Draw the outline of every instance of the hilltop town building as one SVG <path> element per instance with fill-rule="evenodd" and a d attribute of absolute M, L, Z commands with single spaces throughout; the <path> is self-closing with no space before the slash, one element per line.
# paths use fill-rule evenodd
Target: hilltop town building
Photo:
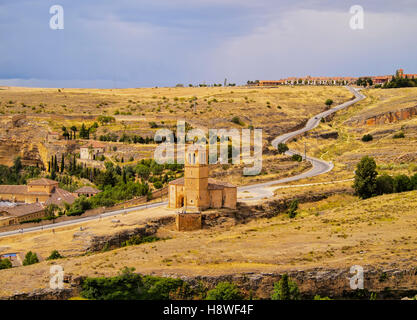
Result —
<path fill-rule="evenodd" d="M 237 187 L 229 183 L 217 181 L 209 178 L 209 171 L 207 157 L 207 151 L 203 149 L 187 151 L 186 155 L 184 177 L 170 182 L 168 188 L 169 208 L 182 208 L 183 213 L 197 213 L 209 208 L 228 208 L 235 209 L 237 201 Z"/>
<path fill-rule="evenodd" d="M 101 143 L 96 141 L 92 141 L 80 147 L 80 159 L 85 160 L 94 160 L 99 156 L 103 154 L 105 150 L 105 145 Z"/>
<path fill-rule="evenodd" d="M 262 87 L 270 87 L 282 85 L 293 85 L 297 84 L 304 85 L 341 85 L 354 84 L 360 77 L 314 77 L 308 76 L 299 78 L 295 77 L 289 77 L 284 79 L 278 80 L 261 80 L 252 84 Z M 396 71 L 396 75 L 374 76 L 366 76 L 361 78 L 371 78 L 374 84 L 383 84 L 390 81 L 395 76 L 412 79 L 417 78 L 417 74 L 404 74 L 404 69 L 399 69 Z"/>

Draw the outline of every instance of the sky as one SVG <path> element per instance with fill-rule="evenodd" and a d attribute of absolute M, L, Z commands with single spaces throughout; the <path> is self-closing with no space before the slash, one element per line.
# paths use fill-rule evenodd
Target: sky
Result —
<path fill-rule="evenodd" d="M 403 68 L 406 73 L 417 73 L 417 42 L 414 37 L 417 26 L 417 0 L 381 0 L 352 1 L 338 0 L 163 0 L 0 0 L 0 85 L 11 86 L 95 88 L 124 88 L 174 86 L 178 84 L 223 83 L 225 78 L 231 83 L 244 84 L 248 80 L 274 80 L 291 76 L 357 76 L 393 74 L 397 68 Z M 54 5 L 61 5 L 64 11 L 64 30 L 50 29 L 50 8 Z M 364 9 L 364 29 L 350 29 L 350 7 L 358 4 Z"/>

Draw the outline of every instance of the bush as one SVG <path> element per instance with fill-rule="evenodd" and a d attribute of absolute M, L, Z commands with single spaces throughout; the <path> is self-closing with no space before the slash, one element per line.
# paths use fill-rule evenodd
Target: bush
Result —
<path fill-rule="evenodd" d="M 328 99 L 325 101 L 325 105 L 329 107 L 333 104 L 333 100 L 332 99 Z"/>
<path fill-rule="evenodd" d="M 385 194 L 389 194 L 394 192 L 394 179 L 390 176 L 386 174 L 383 175 L 376 178 L 376 194 L 380 195 Z"/>
<path fill-rule="evenodd" d="M 290 149 L 288 147 L 287 145 L 283 143 L 279 143 L 277 148 L 278 150 L 278 152 L 279 154 L 283 154 Z"/>
<path fill-rule="evenodd" d="M 399 175 L 395 177 L 394 178 L 394 191 L 397 193 L 403 192 L 410 191 L 413 189 L 413 186 L 409 177 L 405 175 Z"/>
<path fill-rule="evenodd" d="M 293 218 L 297 215 L 298 205 L 298 200 L 296 199 L 292 201 L 291 202 L 289 206 L 288 212 L 289 218 Z"/>
<path fill-rule="evenodd" d="M 53 260 L 63 258 L 63 257 L 57 250 L 53 250 L 50 255 L 47 259 L 48 260 Z"/>
<path fill-rule="evenodd" d="M 153 242 L 161 240 L 159 237 L 153 236 L 144 236 L 137 235 L 130 237 L 128 240 L 124 241 L 121 245 L 122 247 L 126 246 L 135 245 L 140 245 L 138 244 Z"/>
<path fill-rule="evenodd" d="M 404 132 L 400 132 L 396 134 L 393 136 L 394 139 L 405 138 Z"/>
<path fill-rule="evenodd" d="M 376 194 L 376 176 L 377 178 L 376 165 L 375 161 L 372 157 L 364 156 L 358 164 L 355 173 L 354 185 L 353 186 L 355 190 L 355 194 L 359 196 L 360 198 L 364 199 L 372 197 Z"/>
<path fill-rule="evenodd" d="M 32 253 L 30 250 L 25 256 L 23 263 L 24 266 L 29 265 L 31 265 L 39 262 L 39 260 L 36 254 L 37 253 Z"/>
<path fill-rule="evenodd" d="M 88 278 L 83 282 L 82 287 L 81 296 L 86 299 L 103 300 L 168 300 L 174 295 L 178 295 L 178 292 L 182 292 L 189 293 L 188 285 L 181 279 L 165 278 L 150 276 L 142 276 L 132 272 L 136 269 L 125 267 L 118 276 L 107 278 L 103 277 L 95 278 Z"/>
<path fill-rule="evenodd" d="M 297 284 L 289 278 L 287 274 L 284 274 L 281 279 L 278 283 L 274 283 L 274 288 L 272 296 L 271 294 L 271 299 L 274 300 L 297 300 L 301 297 L 300 296 L 299 290 Z"/>
<path fill-rule="evenodd" d="M 239 117 L 235 116 L 234 116 L 231 121 L 232 122 L 239 125 L 243 126 L 244 124 L 240 119 Z"/>
<path fill-rule="evenodd" d="M 239 290 L 236 285 L 228 282 L 219 282 L 214 289 L 208 291 L 207 293 L 206 300 L 242 300 L 243 298 Z"/>
<path fill-rule="evenodd" d="M 12 264 L 10 260 L 6 258 L 4 259 L 0 259 L 0 270 L 3 269 L 7 269 L 12 268 Z"/>
<path fill-rule="evenodd" d="M 368 142 L 373 140 L 373 136 L 371 134 L 367 134 L 363 136 L 361 140 L 364 142 Z"/>
<path fill-rule="evenodd" d="M 292 154 L 292 160 L 294 161 L 301 162 L 303 158 L 302 157 L 302 156 L 298 154 L 294 154 L 293 156 Z"/>
<path fill-rule="evenodd" d="M 410 179 L 411 185 L 412 183 L 413 190 L 417 190 L 417 174 L 414 174 Z"/>

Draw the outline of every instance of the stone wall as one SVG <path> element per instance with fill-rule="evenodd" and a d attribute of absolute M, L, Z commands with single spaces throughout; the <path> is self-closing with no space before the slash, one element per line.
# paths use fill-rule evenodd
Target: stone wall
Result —
<path fill-rule="evenodd" d="M 180 213 L 176 215 L 176 227 L 178 231 L 189 231 L 200 230 L 202 227 L 202 215 L 198 213 Z"/>

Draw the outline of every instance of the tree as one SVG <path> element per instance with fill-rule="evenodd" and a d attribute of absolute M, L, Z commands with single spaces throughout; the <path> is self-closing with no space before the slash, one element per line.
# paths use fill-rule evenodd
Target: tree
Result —
<path fill-rule="evenodd" d="M 284 274 L 279 282 L 275 283 L 274 284 L 274 288 L 272 296 L 271 294 L 271 299 L 274 300 L 297 300 L 301 297 L 300 296 L 299 290 L 297 284 L 289 278 L 287 274 Z"/>
<path fill-rule="evenodd" d="M 243 299 L 243 297 L 240 292 L 236 285 L 229 282 L 219 282 L 214 289 L 208 291 L 207 293 L 206 300 L 239 300 Z"/>
<path fill-rule="evenodd" d="M 47 259 L 48 260 L 53 260 L 63 258 L 63 257 L 57 250 L 53 250 L 50 255 Z"/>
<path fill-rule="evenodd" d="M 354 184 L 353 186 L 355 190 L 355 194 L 359 196 L 360 198 L 365 199 L 372 197 L 376 194 L 376 176 L 377 178 L 376 165 L 375 161 L 372 157 L 364 156 L 358 164 L 355 173 Z"/>
<path fill-rule="evenodd" d="M 31 265 L 39 262 L 39 260 L 36 254 L 37 253 L 32 253 L 30 250 L 25 256 L 23 263 L 24 266 L 29 265 Z"/>
<path fill-rule="evenodd" d="M 285 143 L 279 143 L 277 149 L 278 149 L 278 153 L 281 154 L 283 154 L 290 149 L 288 147 Z"/>
<path fill-rule="evenodd" d="M 61 157 L 61 168 L 60 169 L 61 173 L 63 173 L 65 166 L 64 158 L 64 154 L 62 154 Z"/>
<path fill-rule="evenodd" d="M 390 176 L 386 174 L 379 176 L 376 179 L 376 193 L 379 195 L 385 194 L 389 194 L 394 192 L 394 179 Z"/>
<path fill-rule="evenodd" d="M 75 126 L 73 126 L 72 125 L 71 130 L 73 133 L 73 139 L 76 139 L 76 135 L 77 127 Z"/>
<path fill-rule="evenodd" d="M 55 212 L 59 209 L 58 205 L 54 204 L 50 204 L 46 207 L 45 211 L 46 213 L 46 217 L 55 217 Z"/>
<path fill-rule="evenodd" d="M 325 105 L 330 108 L 330 107 L 333 103 L 333 100 L 332 99 L 328 99 L 325 101 Z"/>
<path fill-rule="evenodd" d="M 394 178 L 394 191 L 398 193 L 402 192 L 411 191 L 413 188 L 413 186 L 409 177 L 405 175 L 399 175 Z"/>

